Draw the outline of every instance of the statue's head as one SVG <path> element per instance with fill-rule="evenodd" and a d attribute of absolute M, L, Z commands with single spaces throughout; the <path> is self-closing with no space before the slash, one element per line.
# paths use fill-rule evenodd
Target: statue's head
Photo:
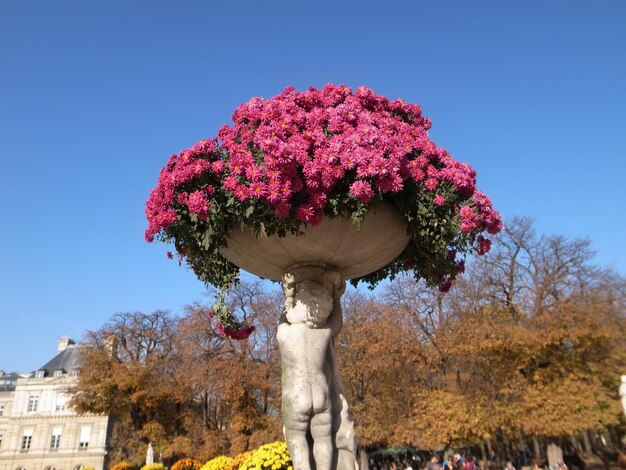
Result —
<path fill-rule="evenodd" d="M 310 280 L 306 280 L 296 284 L 293 306 L 286 311 L 288 323 L 303 323 L 312 328 L 319 328 L 326 322 L 333 308 L 333 297 L 323 285 Z"/>

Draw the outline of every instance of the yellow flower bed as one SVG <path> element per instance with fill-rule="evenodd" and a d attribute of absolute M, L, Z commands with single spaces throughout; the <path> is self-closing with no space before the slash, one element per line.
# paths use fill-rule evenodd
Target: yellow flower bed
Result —
<path fill-rule="evenodd" d="M 230 464 L 225 470 L 239 470 L 239 469 L 244 462 L 250 457 L 251 457 L 254 452 L 254 450 L 250 450 L 236 455 L 232 460 Z"/>
<path fill-rule="evenodd" d="M 200 470 L 202 463 L 197 460 L 189 458 L 185 458 L 178 461 L 173 465 L 172 464 L 171 470 Z"/>
<path fill-rule="evenodd" d="M 132 467 L 128 462 L 124 461 L 123 461 L 116 464 L 111 467 L 111 470 L 131 470 Z"/>
<path fill-rule="evenodd" d="M 153 463 L 151 464 L 147 464 L 142 467 L 141 466 L 141 470 L 165 470 L 165 468 L 163 464 L 161 463 Z"/>
<path fill-rule="evenodd" d="M 261 446 L 239 467 L 239 470 L 293 470 L 293 463 L 288 453 L 287 447 L 284 442 L 277 441 L 273 443 Z"/>
<path fill-rule="evenodd" d="M 233 460 L 232 458 L 222 455 L 217 457 L 216 457 L 211 460 L 207 462 L 202 466 L 200 470 L 224 470 L 229 467 L 230 467 Z"/>

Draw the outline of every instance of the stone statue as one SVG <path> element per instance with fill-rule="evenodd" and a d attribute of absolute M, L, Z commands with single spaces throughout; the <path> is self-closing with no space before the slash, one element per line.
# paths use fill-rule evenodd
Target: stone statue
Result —
<path fill-rule="evenodd" d="M 286 296 L 285 311 L 278 328 L 277 338 L 281 355 L 282 371 L 282 412 L 286 442 L 296 470 L 358 470 L 356 456 L 356 441 L 352 421 L 335 360 L 334 341 L 343 324 L 340 299 L 345 289 L 345 281 L 337 271 L 317 266 L 296 267 L 288 271 L 283 278 L 283 289 Z"/>
<path fill-rule="evenodd" d="M 149 465 L 154 463 L 154 452 L 153 447 L 151 443 L 149 443 L 146 454 L 146 459 L 145 461 L 146 465 Z"/>

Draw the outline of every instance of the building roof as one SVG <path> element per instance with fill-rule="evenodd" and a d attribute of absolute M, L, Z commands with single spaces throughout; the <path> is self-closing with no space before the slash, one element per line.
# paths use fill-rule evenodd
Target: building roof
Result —
<path fill-rule="evenodd" d="M 0 371 L 1 372 L 0 377 L 0 391 L 10 391 L 14 390 L 18 379 L 24 376 L 16 372 L 8 373 L 4 373 L 4 371 Z"/>
<path fill-rule="evenodd" d="M 38 369 L 39 371 L 44 370 L 45 372 L 45 376 L 51 376 L 55 370 L 60 370 L 67 372 L 71 370 L 75 370 L 80 368 L 78 349 L 75 345 L 72 344 L 67 346 L 67 348 L 57 354 L 55 357 Z"/>

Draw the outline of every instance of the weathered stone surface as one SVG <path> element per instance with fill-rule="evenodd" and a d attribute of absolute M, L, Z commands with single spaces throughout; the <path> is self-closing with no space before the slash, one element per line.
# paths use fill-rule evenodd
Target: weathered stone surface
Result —
<path fill-rule="evenodd" d="M 286 441 L 296 470 L 357 470 L 356 441 L 353 423 L 335 359 L 334 340 L 342 325 L 340 298 L 345 289 L 345 282 L 339 272 L 318 267 L 299 265 L 288 269 L 283 279 L 283 287 L 286 297 L 285 312 L 277 330 L 277 338 L 281 356 L 282 378 L 282 414 Z"/>
<path fill-rule="evenodd" d="M 406 247 L 409 241 L 406 222 L 399 210 L 389 203 L 381 202 L 368 212 L 360 229 L 347 218 L 324 218 L 318 226 L 304 228 L 301 235 L 288 235 L 282 238 L 262 234 L 257 238 L 250 228 L 236 228 L 230 235 L 227 248 L 222 249 L 223 254 L 232 262 L 244 270 L 263 278 L 279 281 L 290 266 L 313 264 L 335 267 L 346 280 L 366 275 L 379 269 L 394 260 Z"/>
<path fill-rule="evenodd" d="M 277 338 L 281 355 L 282 379 L 282 414 L 286 441 L 296 470 L 358 470 L 354 426 L 335 359 L 334 341 L 343 324 L 340 299 L 345 289 L 345 280 L 367 275 L 392 262 L 406 247 L 410 238 L 407 232 L 407 223 L 398 209 L 387 203 L 381 202 L 369 210 L 360 228 L 347 218 L 324 219 L 318 226 L 304 228 L 301 234 L 283 237 L 258 235 L 248 228 L 233 230 L 223 253 L 230 261 L 246 271 L 267 279 L 281 281 L 286 298 L 285 309 L 277 331 Z"/>

